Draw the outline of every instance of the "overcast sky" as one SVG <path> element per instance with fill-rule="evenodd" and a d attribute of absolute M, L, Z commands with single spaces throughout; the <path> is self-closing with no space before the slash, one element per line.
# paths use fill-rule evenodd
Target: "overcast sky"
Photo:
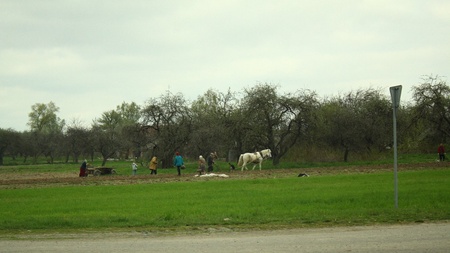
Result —
<path fill-rule="evenodd" d="M 431 0 L 417 1 L 412 0 L 326 1 L 241 0 L 181 1 L 128 1 L 0 0 L 0 128 L 12 128 L 19 131 L 28 130 L 28 115 L 33 104 L 54 102 L 59 109 L 58 116 L 67 122 L 76 119 L 88 126 L 104 112 L 114 109 L 123 102 L 144 105 L 149 98 L 157 98 L 169 90 L 174 93 L 180 92 L 191 102 L 209 90 L 240 92 L 259 83 L 279 85 L 279 94 L 304 89 L 316 91 L 320 98 L 334 96 L 359 89 L 380 88 L 389 96 L 389 86 L 403 85 L 402 100 L 410 100 L 412 87 L 421 83 L 424 75 L 438 75 L 447 80 L 450 70 L 450 0 Z"/>

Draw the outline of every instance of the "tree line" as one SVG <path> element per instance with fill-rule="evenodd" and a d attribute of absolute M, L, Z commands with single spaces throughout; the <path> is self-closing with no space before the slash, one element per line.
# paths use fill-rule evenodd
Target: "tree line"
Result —
<path fill-rule="evenodd" d="M 57 116 L 59 108 L 52 102 L 46 104 L 38 103 L 32 106 L 29 116 L 29 130 L 21 132 L 0 128 L 0 166 L 5 156 L 33 163 L 40 157 L 46 157 L 49 164 L 60 158 L 65 162 L 77 162 L 81 159 L 101 157 L 104 166 L 109 158 L 134 159 L 146 163 L 154 154 L 160 158 L 163 167 L 171 167 L 173 155 L 177 150 L 186 157 L 196 159 L 200 154 L 205 156 L 214 151 L 230 162 L 236 162 L 240 153 L 257 151 L 267 148 L 272 150 L 273 164 L 278 164 L 282 158 L 298 153 L 318 161 L 330 160 L 348 161 L 351 155 L 370 155 L 385 152 L 392 144 L 392 104 L 390 98 L 377 89 L 359 89 L 327 98 L 320 99 L 314 91 L 306 90 L 280 94 L 276 85 L 262 83 L 246 89 L 239 94 L 229 90 L 225 93 L 209 90 L 192 102 L 188 102 L 181 93 L 174 94 L 167 92 L 159 97 L 148 99 L 144 105 L 124 102 L 113 110 L 107 111 L 93 121 L 90 127 L 85 127 L 75 119 L 68 123 Z M 440 76 L 425 76 L 421 84 L 413 87 L 413 102 L 401 105 L 397 115 L 398 147 L 406 152 L 420 152 L 431 150 L 450 135 L 450 88 Z M 329 159 L 329 153 L 337 155 Z"/>

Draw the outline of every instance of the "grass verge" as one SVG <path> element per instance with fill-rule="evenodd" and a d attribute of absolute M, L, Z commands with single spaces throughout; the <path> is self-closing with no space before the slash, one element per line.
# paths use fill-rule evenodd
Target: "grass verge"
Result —
<path fill-rule="evenodd" d="M 31 189 L 4 189 L 0 191 L 0 233 L 6 234 L 24 231 L 93 230 L 121 229 L 164 230 L 200 230 L 205 227 L 256 228 L 264 229 L 376 224 L 381 223 L 405 223 L 450 220 L 450 169 L 423 171 L 406 171 L 399 174 L 399 209 L 394 208 L 393 180 L 392 173 L 351 174 L 301 178 L 282 178 L 266 179 L 177 182 L 152 184 L 51 187 Z"/>

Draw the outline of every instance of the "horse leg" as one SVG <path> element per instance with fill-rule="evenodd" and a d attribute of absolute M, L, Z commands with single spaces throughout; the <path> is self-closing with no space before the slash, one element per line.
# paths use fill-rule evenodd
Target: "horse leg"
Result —
<path fill-rule="evenodd" d="M 246 162 L 244 160 L 241 170 L 242 172 L 244 168 L 247 170 L 246 166 Z"/>

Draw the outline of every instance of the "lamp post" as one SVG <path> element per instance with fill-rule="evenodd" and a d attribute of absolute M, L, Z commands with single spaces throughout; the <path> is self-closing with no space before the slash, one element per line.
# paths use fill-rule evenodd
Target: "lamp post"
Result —
<path fill-rule="evenodd" d="M 397 123 L 396 125 L 397 112 L 398 106 L 399 108 L 401 93 L 402 87 L 403 86 L 400 85 L 396 86 L 390 87 L 390 91 L 393 108 L 393 137 L 394 145 L 393 150 L 394 148 L 394 198 L 395 208 L 398 208 L 398 182 L 397 169 L 398 165 L 397 152 Z"/>

